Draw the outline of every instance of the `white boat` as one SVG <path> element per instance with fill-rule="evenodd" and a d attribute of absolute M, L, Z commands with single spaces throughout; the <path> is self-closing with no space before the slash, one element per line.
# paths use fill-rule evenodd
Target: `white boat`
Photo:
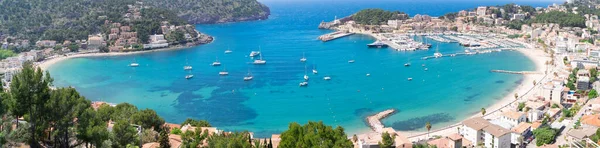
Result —
<path fill-rule="evenodd" d="M 307 69 L 305 65 L 305 75 L 303 76 L 304 80 L 308 81 L 309 80 L 309 76 L 307 74 Z"/>
<path fill-rule="evenodd" d="M 366 75 L 367 77 L 371 75 L 369 74 L 368 72 Z"/>
<path fill-rule="evenodd" d="M 253 64 L 258 65 L 262 65 L 266 64 L 266 61 L 262 59 L 262 54 L 258 56 L 260 56 L 260 58 L 256 60 L 254 60 Z"/>
<path fill-rule="evenodd" d="M 253 79 L 253 77 L 250 71 L 251 70 L 249 70 L 247 75 L 243 78 L 244 80 L 245 81 L 249 81 Z"/>
<path fill-rule="evenodd" d="M 227 54 L 234 52 L 230 50 L 225 50 L 224 53 Z"/>
<path fill-rule="evenodd" d="M 326 76 L 322 79 L 327 80 L 331 80 L 331 77 L 327 76 Z"/>
<path fill-rule="evenodd" d="M 219 62 L 218 59 L 218 58 L 210 65 L 215 66 L 220 66 L 221 64 L 220 60 Z"/>
<path fill-rule="evenodd" d="M 131 67 L 138 67 L 139 65 L 139 63 L 134 62 L 129 65 Z"/>
<path fill-rule="evenodd" d="M 302 77 L 306 80 L 309 80 L 309 76 L 308 75 L 304 75 L 304 77 Z"/>
<path fill-rule="evenodd" d="M 192 70 L 192 66 L 184 66 L 184 70 Z"/>
<path fill-rule="evenodd" d="M 225 68 L 223 70 L 219 72 L 219 75 L 223 76 L 228 75 L 228 73 Z"/>
<path fill-rule="evenodd" d="M 405 67 L 409 67 L 410 65 L 410 63 L 408 63 L 404 64 Z"/>
<path fill-rule="evenodd" d="M 315 67 L 314 65 L 313 67 L 313 71 L 312 69 L 313 74 L 318 74 L 318 72 Z"/>
<path fill-rule="evenodd" d="M 354 63 L 356 61 L 354 60 L 349 60 L 348 63 Z"/>
<path fill-rule="evenodd" d="M 438 52 L 436 52 L 435 54 L 434 52 L 434 57 L 437 58 L 444 56 L 440 53 Z"/>
<path fill-rule="evenodd" d="M 302 62 L 306 62 L 307 60 L 305 57 L 304 53 L 303 52 L 303 57 L 299 60 Z"/>
<path fill-rule="evenodd" d="M 425 64 L 422 64 L 422 67 L 425 67 Z"/>
<path fill-rule="evenodd" d="M 428 71 L 428 68 L 423 69 L 426 71 Z"/>
<path fill-rule="evenodd" d="M 248 56 L 252 57 L 256 57 L 254 56 L 260 55 L 260 52 L 258 51 L 251 51 L 250 55 Z"/>
<path fill-rule="evenodd" d="M 186 74 L 185 79 L 189 79 L 193 78 L 194 75 L 193 75 L 189 74 L 191 75 L 187 75 Z"/>
<path fill-rule="evenodd" d="M 304 81 L 306 82 L 303 82 L 299 83 L 299 86 L 307 86 L 308 84 L 308 82 Z"/>
<path fill-rule="evenodd" d="M 412 81 L 412 78 L 408 78 L 408 81 Z"/>

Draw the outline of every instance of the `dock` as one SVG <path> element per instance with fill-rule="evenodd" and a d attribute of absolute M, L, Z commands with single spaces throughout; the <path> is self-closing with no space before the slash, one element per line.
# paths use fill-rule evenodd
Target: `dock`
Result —
<path fill-rule="evenodd" d="M 344 37 L 349 36 L 354 34 L 354 33 L 343 31 L 338 31 L 334 32 L 319 36 L 318 39 L 324 42 L 330 41 L 333 40 Z"/>
<path fill-rule="evenodd" d="M 390 109 L 383 111 L 371 116 L 369 116 L 366 118 L 369 125 L 375 132 L 380 133 L 383 131 L 384 126 L 381 122 L 380 120 L 393 114 L 397 112 L 396 111 L 395 109 Z"/>
<path fill-rule="evenodd" d="M 490 72 L 502 73 L 513 74 L 542 74 L 541 72 L 533 71 L 516 71 L 500 70 L 491 70 Z"/>

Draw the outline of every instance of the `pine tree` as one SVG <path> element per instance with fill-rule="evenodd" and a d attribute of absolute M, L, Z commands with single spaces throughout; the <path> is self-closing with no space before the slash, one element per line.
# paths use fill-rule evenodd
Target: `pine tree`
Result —
<path fill-rule="evenodd" d="M 169 137 L 168 133 L 166 129 L 162 129 L 164 130 L 161 130 L 159 138 L 160 148 L 169 148 L 171 147 L 169 141 Z"/>

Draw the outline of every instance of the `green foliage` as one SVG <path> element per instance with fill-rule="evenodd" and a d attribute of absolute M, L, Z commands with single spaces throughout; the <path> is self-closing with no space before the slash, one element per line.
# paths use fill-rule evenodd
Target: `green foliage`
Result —
<path fill-rule="evenodd" d="M 107 125 L 105 121 L 104 121 L 97 115 L 100 113 L 95 111 L 91 108 L 87 108 L 78 118 L 78 124 L 76 129 L 77 133 L 76 137 L 87 145 L 90 144 L 96 147 L 103 147 L 103 142 L 109 138 L 109 133 L 107 130 Z"/>
<path fill-rule="evenodd" d="M 144 0 L 144 3 L 160 8 L 171 10 L 184 19 L 194 24 L 203 23 L 216 23 L 224 21 L 231 21 L 244 20 L 244 18 L 266 18 L 270 13 L 269 8 L 255 0 L 231 0 L 225 1 L 203 0 L 173 0 L 169 1 L 159 0 Z"/>
<path fill-rule="evenodd" d="M 204 120 L 196 120 L 189 118 L 188 118 L 183 122 L 182 121 L 181 125 L 185 125 L 190 124 L 191 126 L 198 127 L 211 127 L 210 123 L 208 121 Z"/>
<path fill-rule="evenodd" d="M 555 139 L 557 132 L 556 130 L 551 128 L 547 126 L 543 126 L 533 131 L 534 134 L 536 138 L 536 144 L 537 146 L 541 146 L 545 144 L 551 144 Z"/>
<path fill-rule="evenodd" d="M 136 113 L 138 112 L 138 111 L 137 107 L 131 104 L 127 103 L 121 103 L 117 105 L 116 104 L 115 110 L 111 117 L 112 120 L 115 121 L 121 120 L 130 121 L 132 116 Z"/>
<path fill-rule="evenodd" d="M 440 19 L 446 19 L 452 21 L 453 21 L 457 18 L 458 14 L 459 13 L 453 12 L 449 13 L 444 14 L 446 15 L 440 17 Z"/>
<path fill-rule="evenodd" d="M 169 142 L 169 135 L 167 130 L 161 130 L 158 141 L 159 145 L 160 143 L 160 148 L 170 148 L 171 146 Z"/>
<path fill-rule="evenodd" d="M 338 148 L 353 147 L 352 142 L 348 139 L 346 134 L 343 128 L 339 126 L 334 129 L 330 126 L 323 124 L 323 122 L 314 122 L 310 121 L 302 127 L 300 124 L 294 122 L 289 125 L 288 130 L 284 131 L 281 135 L 281 141 L 279 147 L 285 148 L 298 147 L 331 147 Z"/>
<path fill-rule="evenodd" d="M 248 141 L 248 137 L 249 133 L 247 132 L 236 132 L 226 135 L 222 134 L 214 135 L 209 137 L 207 142 L 208 142 L 209 147 L 214 148 L 223 148 L 227 147 L 236 148 L 252 148 L 252 144 Z M 265 146 L 263 142 L 263 147 Z M 266 144 L 266 139 L 265 142 Z"/>
<path fill-rule="evenodd" d="M 170 134 L 181 135 L 182 133 L 181 129 L 177 128 L 173 128 L 170 132 Z"/>
<path fill-rule="evenodd" d="M 137 143 L 139 142 L 138 133 L 137 129 L 133 126 L 132 126 L 125 120 L 118 120 L 114 126 L 113 127 L 113 132 L 114 136 L 112 140 L 116 142 L 114 146 L 124 146 L 129 144 L 134 145 L 138 145 Z"/>
<path fill-rule="evenodd" d="M 558 24 L 562 27 L 578 27 L 585 28 L 585 19 L 583 16 L 568 12 L 554 11 L 549 11 L 551 12 L 544 13 L 537 15 L 534 21 L 536 23 L 554 23 Z"/>
<path fill-rule="evenodd" d="M 133 124 L 141 125 L 144 129 L 147 129 L 154 128 L 154 130 L 158 131 L 160 130 L 162 125 L 165 123 L 164 119 L 159 116 L 154 110 L 148 109 L 146 109 L 142 110 L 133 114 L 131 118 Z"/>
<path fill-rule="evenodd" d="M 37 145 L 36 139 L 40 139 L 48 122 L 45 121 L 47 116 L 49 116 L 46 111 L 49 110 L 44 106 L 50 99 L 50 88 L 48 87 L 52 82 L 49 73 L 44 74 L 40 68 L 34 69 L 31 62 L 26 62 L 23 66 L 22 70 L 13 76 L 12 82 L 10 85 L 10 96 L 8 101 L 9 111 L 16 117 L 28 116 L 30 120 L 27 122 L 31 124 L 31 139 L 30 144 Z"/>
<path fill-rule="evenodd" d="M 382 141 L 380 142 L 378 142 L 379 147 L 382 148 L 394 148 L 394 142 L 393 138 L 394 139 L 388 132 L 384 132 L 382 135 Z"/>
<path fill-rule="evenodd" d="M 11 50 L 0 50 L 0 60 L 6 59 L 6 58 L 15 56 L 18 55 Z"/>
<path fill-rule="evenodd" d="M 187 131 L 181 135 L 182 141 L 182 147 L 185 148 L 194 148 L 198 146 L 199 145 L 203 144 L 203 142 L 207 137 L 208 139 L 208 130 L 202 131 L 201 128 L 196 128 L 195 131 Z"/>
<path fill-rule="evenodd" d="M 523 36 L 520 34 L 512 34 L 514 35 L 508 35 L 507 37 L 512 39 L 515 38 L 519 38 Z"/>
<path fill-rule="evenodd" d="M 60 88 L 51 92 L 50 100 L 45 104 L 46 108 L 46 114 L 48 114 L 43 117 L 47 118 L 46 122 L 51 124 L 49 126 L 54 129 L 50 134 L 55 137 L 54 140 L 56 146 L 63 147 L 69 147 L 70 143 L 71 142 L 69 138 L 71 130 L 70 128 L 74 126 L 73 120 L 78 117 L 88 108 L 90 108 L 90 101 L 79 95 L 79 93 L 73 88 Z"/>
<path fill-rule="evenodd" d="M 551 108 L 559 108 L 558 104 L 552 104 Z"/>
<path fill-rule="evenodd" d="M 404 20 L 408 19 L 404 12 L 394 11 L 395 12 L 388 11 L 381 9 L 365 9 L 358 12 L 352 16 L 352 18 L 356 23 L 366 25 L 379 25 L 385 23 L 389 20 Z"/>
<path fill-rule="evenodd" d="M 524 109 L 526 105 L 525 102 L 520 102 L 518 105 L 518 109 L 519 111 L 523 111 L 523 107 Z"/>
<path fill-rule="evenodd" d="M 589 70 L 590 74 L 590 82 L 593 82 L 597 80 L 598 74 L 598 70 L 596 68 L 592 68 Z"/>
<path fill-rule="evenodd" d="M 595 89 L 591 89 L 589 93 L 588 94 L 588 98 L 590 99 L 598 97 L 598 94 L 596 90 Z"/>
<path fill-rule="evenodd" d="M 529 20 L 515 20 L 511 21 L 504 25 L 511 29 L 521 30 L 522 29 L 522 25 L 526 25 L 524 24 L 530 25 L 532 22 Z"/>

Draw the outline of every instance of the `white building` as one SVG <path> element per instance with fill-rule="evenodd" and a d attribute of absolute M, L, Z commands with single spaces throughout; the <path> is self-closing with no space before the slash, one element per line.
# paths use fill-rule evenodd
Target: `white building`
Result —
<path fill-rule="evenodd" d="M 511 111 L 507 111 L 502 114 L 501 119 L 513 125 L 516 125 L 522 122 L 526 122 L 527 119 L 525 114 L 521 112 Z"/>
<path fill-rule="evenodd" d="M 477 16 L 482 17 L 486 15 L 487 7 L 483 6 L 481 6 L 477 8 L 476 13 L 477 11 Z"/>
<path fill-rule="evenodd" d="M 513 18 L 512 16 L 511 20 L 521 20 L 525 19 L 525 16 L 527 15 L 523 14 L 513 14 Z"/>
<path fill-rule="evenodd" d="M 488 121 L 480 117 L 476 117 L 463 121 L 463 125 L 460 128 L 459 132 L 465 139 L 470 141 L 474 145 L 483 144 L 487 147 L 492 148 L 505 148 L 511 146 L 511 135 L 509 130 L 504 128 L 497 125 L 492 124 Z"/>

